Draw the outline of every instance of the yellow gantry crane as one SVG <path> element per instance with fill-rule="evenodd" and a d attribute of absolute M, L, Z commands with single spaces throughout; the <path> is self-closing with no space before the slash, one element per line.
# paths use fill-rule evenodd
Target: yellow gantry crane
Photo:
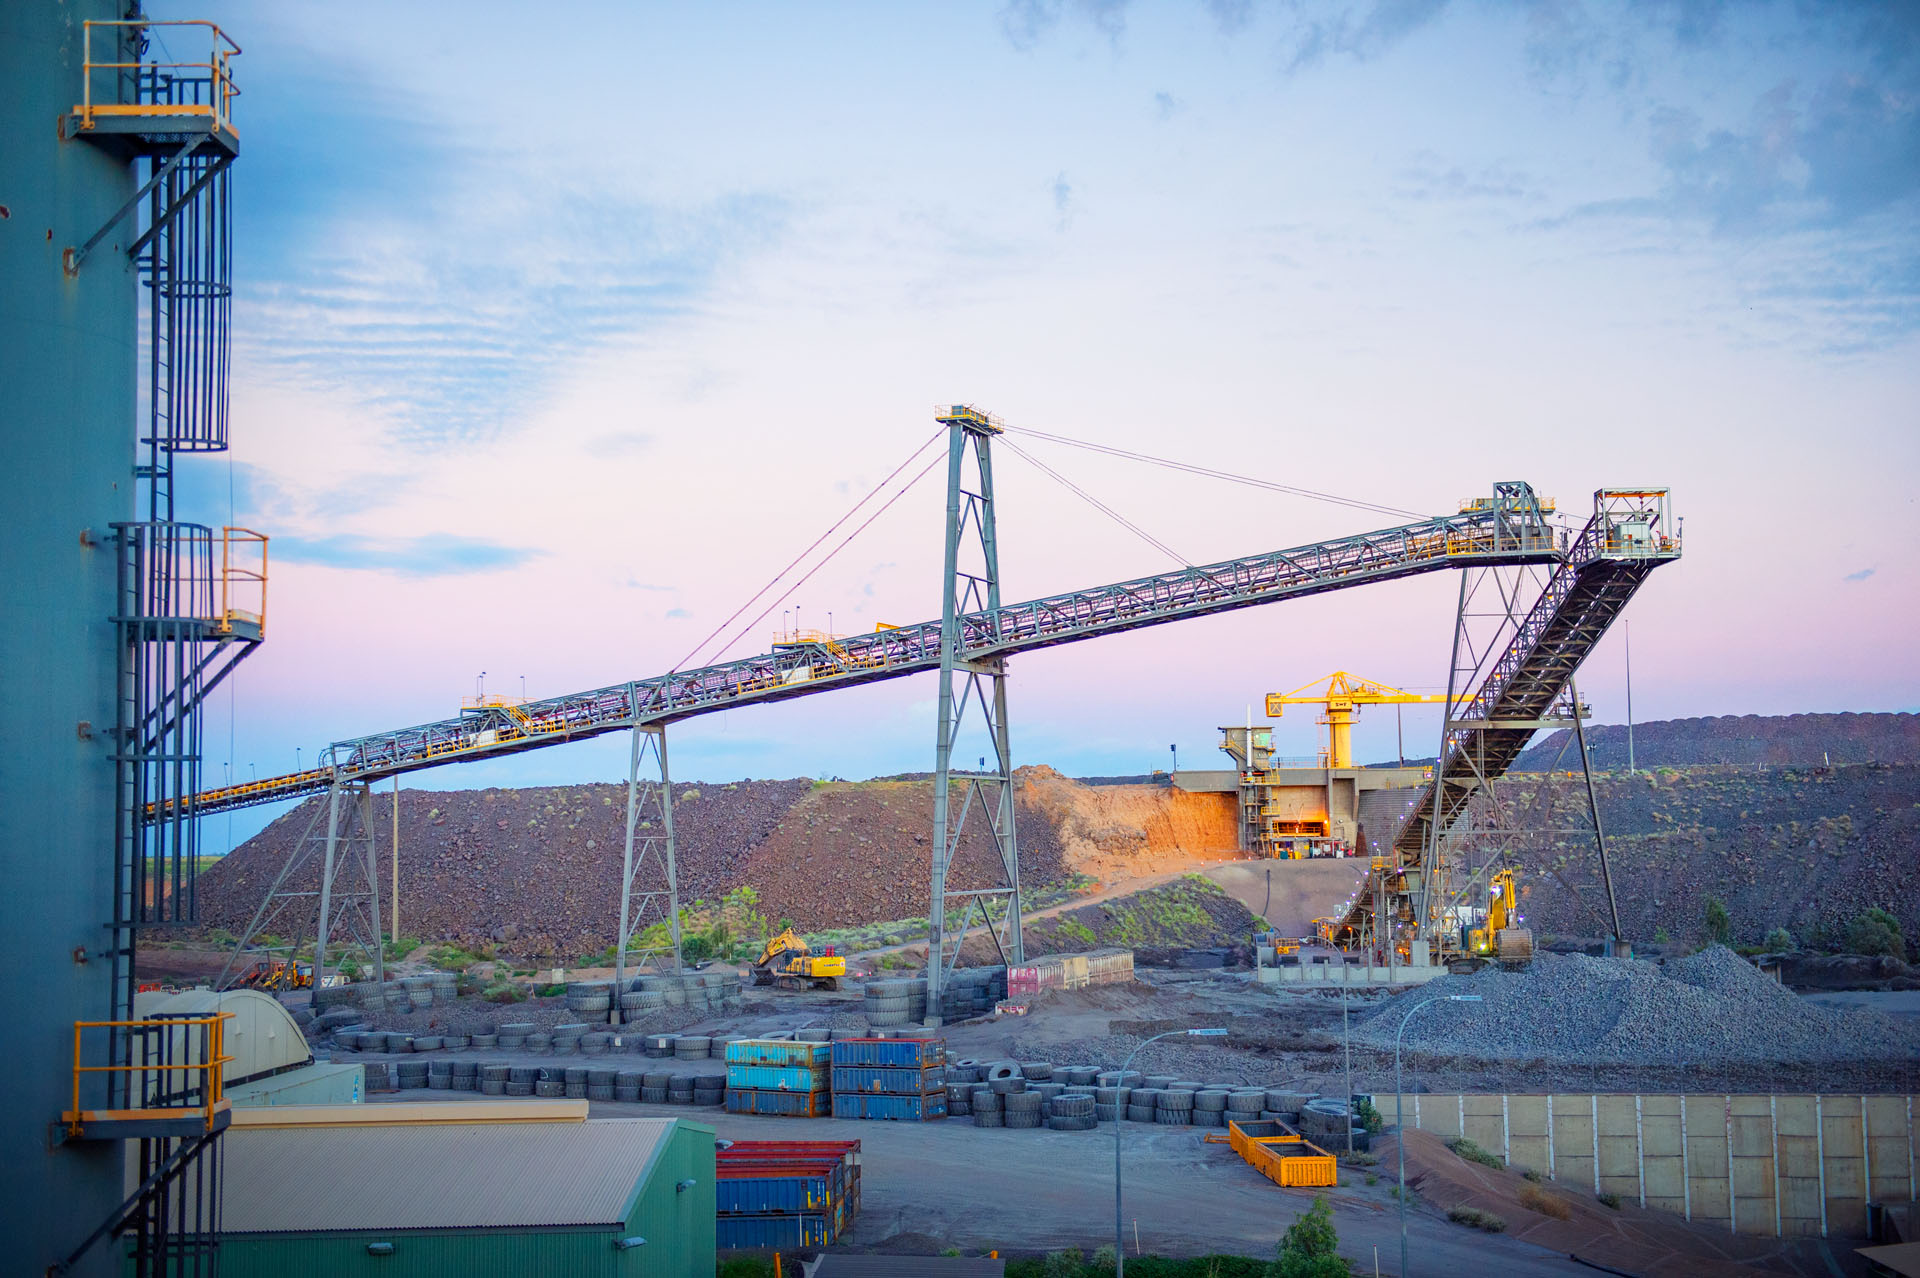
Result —
<path fill-rule="evenodd" d="M 1414 694 L 1338 670 L 1329 676 L 1288 693 L 1269 693 L 1266 698 L 1266 715 L 1271 718 L 1280 718 L 1287 705 L 1325 705 L 1325 712 L 1319 722 L 1329 726 L 1328 768 L 1352 768 L 1351 727 L 1361 707 L 1368 705 L 1441 704 L 1448 700 L 1444 694 Z"/>

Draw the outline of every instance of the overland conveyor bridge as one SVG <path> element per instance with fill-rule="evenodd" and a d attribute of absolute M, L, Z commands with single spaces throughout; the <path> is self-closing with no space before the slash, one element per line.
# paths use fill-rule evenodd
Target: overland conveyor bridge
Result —
<path fill-rule="evenodd" d="M 334 743 L 323 753 L 321 766 L 296 773 L 202 792 L 193 801 L 199 815 L 322 793 L 337 783 L 370 781 L 451 763 L 475 761 L 754 704 L 780 701 L 939 669 L 943 622 L 936 620 L 842 638 L 778 645 L 766 654 L 543 700 L 475 707 L 454 718 Z M 1551 525 L 1528 484 L 1502 483 L 1493 500 L 1477 499 L 1459 515 L 1085 589 L 958 616 L 958 659 L 987 664 L 1017 653 L 1223 612 L 1448 569 L 1558 563 L 1566 549 L 1566 533 Z"/>

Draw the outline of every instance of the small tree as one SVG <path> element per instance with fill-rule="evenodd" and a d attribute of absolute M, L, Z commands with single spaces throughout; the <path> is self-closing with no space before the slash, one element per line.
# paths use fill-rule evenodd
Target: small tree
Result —
<path fill-rule="evenodd" d="M 1350 1278 L 1351 1269 L 1348 1261 L 1338 1255 L 1338 1240 L 1328 1201 L 1324 1196 L 1316 1196 L 1312 1206 L 1288 1227 L 1277 1249 L 1277 1260 L 1269 1270 L 1269 1278 Z"/>
<path fill-rule="evenodd" d="M 1794 939 L 1789 930 L 1783 927 L 1776 926 L 1767 933 L 1764 942 L 1764 946 L 1767 951 L 1776 953 L 1788 951 L 1794 949 Z"/>
<path fill-rule="evenodd" d="M 1730 935 L 1731 929 L 1730 916 L 1724 903 L 1716 897 L 1712 897 L 1707 900 L 1704 910 L 1704 922 L 1708 940 L 1725 945 Z"/>
<path fill-rule="evenodd" d="M 1879 907 L 1869 907 L 1849 927 L 1847 933 L 1847 949 L 1856 954 L 1872 956 L 1884 955 L 1903 960 L 1908 956 L 1900 922 L 1888 911 Z"/>

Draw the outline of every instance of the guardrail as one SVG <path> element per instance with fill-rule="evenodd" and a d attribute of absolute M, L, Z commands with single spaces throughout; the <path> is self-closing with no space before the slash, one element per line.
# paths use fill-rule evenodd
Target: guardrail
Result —
<path fill-rule="evenodd" d="M 146 1124 L 198 1115 L 198 1126 L 212 1132 L 217 1116 L 228 1107 L 223 1094 L 223 1069 L 233 1058 L 224 1053 L 224 1024 L 234 1013 L 218 1013 L 210 1016 L 106 1021 L 81 1021 L 74 1024 L 71 1108 L 61 1116 L 70 1138 L 79 1139 L 92 1135 L 111 1135 L 115 1124 Z M 134 1048 L 128 1060 L 99 1065 L 83 1064 L 85 1033 L 93 1029 L 126 1034 Z M 85 1075 L 124 1076 L 126 1106 L 119 1108 L 82 1108 L 82 1092 Z"/>

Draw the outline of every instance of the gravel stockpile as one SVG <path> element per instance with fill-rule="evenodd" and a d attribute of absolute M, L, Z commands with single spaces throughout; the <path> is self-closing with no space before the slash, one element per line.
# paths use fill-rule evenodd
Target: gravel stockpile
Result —
<path fill-rule="evenodd" d="M 1422 1052 L 1497 1060 L 1664 1066 L 1720 1062 L 1781 1063 L 1908 1059 L 1920 1054 L 1920 1028 L 1870 1011 L 1833 1011 L 1803 1000 L 1724 947 L 1665 963 L 1541 954 L 1522 972 L 1489 967 L 1471 976 L 1446 976 L 1382 1006 L 1354 1031 L 1354 1042 L 1390 1049 L 1403 1018 L 1415 1004 L 1441 995 L 1478 994 L 1480 1003 L 1441 1002 L 1417 1014 L 1402 1042 Z"/>
<path fill-rule="evenodd" d="M 569 955 L 595 952 L 610 943 L 617 924 L 626 812 L 625 784 L 458 791 L 403 790 L 400 807 L 401 891 L 406 933 L 430 940 L 449 940 L 530 955 Z M 812 786 L 807 779 L 676 784 L 674 815 L 681 900 L 715 900 L 743 880 L 749 856 Z M 201 874 L 198 885 L 200 921 L 204 926 L 242 930 L 324 798 L 309 799 Z M 374 817 L 384 872 L 392 798 L 376 796 Z M 314 856 L 288 886 L 317 891 L 320 857 Z M 300 927 L 286 926 L 310 938 L 314 929 L 311 914 Z M 658 876 L 638 886 L 647 890 L 664 884 Z"/>

